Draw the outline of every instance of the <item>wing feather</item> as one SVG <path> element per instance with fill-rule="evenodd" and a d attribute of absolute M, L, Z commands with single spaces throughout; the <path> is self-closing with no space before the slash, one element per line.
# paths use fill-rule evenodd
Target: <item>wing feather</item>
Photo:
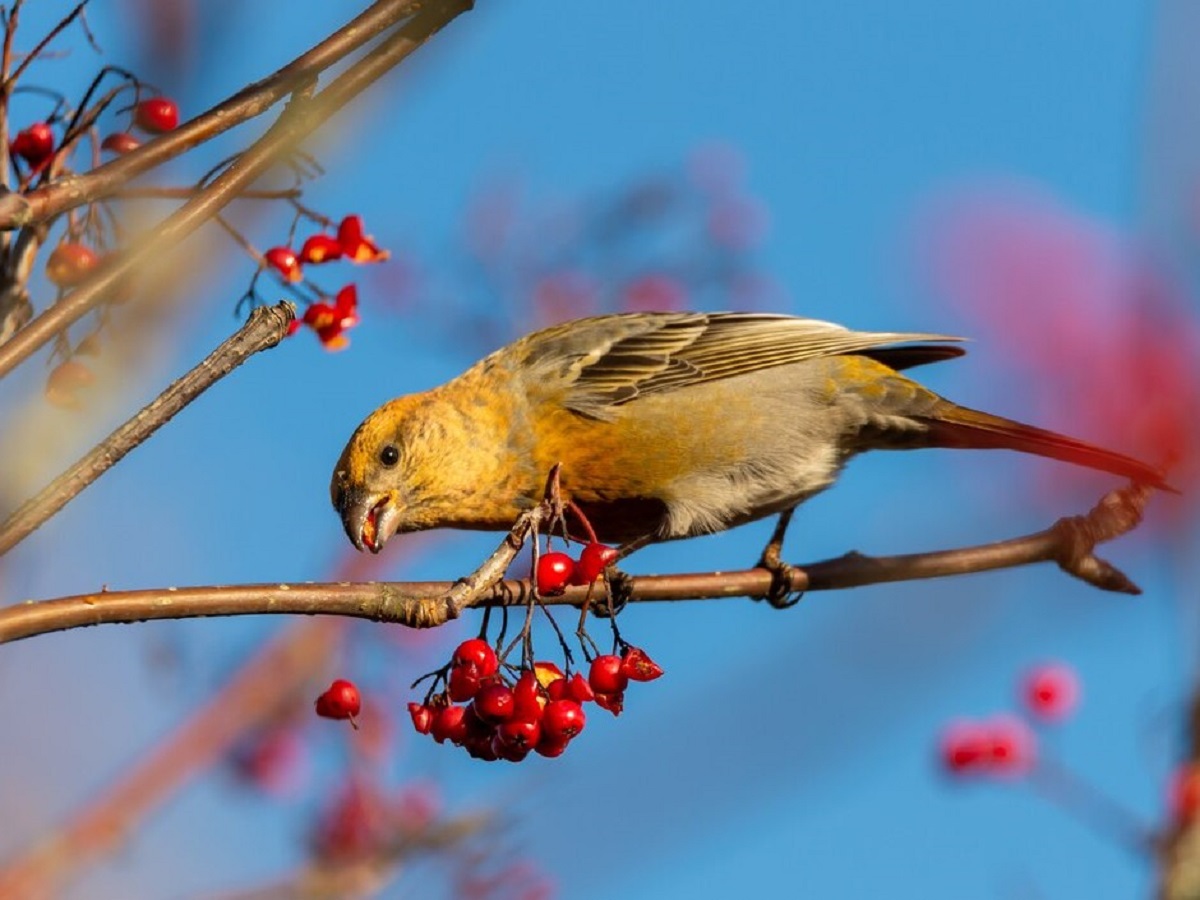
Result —
<path fill-rule="evenodd" d="M 825 356 L 855 353 L 891 345 L 918 342 L 958 342 L 961 338 L 931 333 L 857 332 L 826 321 L 771 314 L 743 313 L 630 313 L 582 319 L 539 332 L 527 339 L 529 349 L 524 361 L 544 378 L 553 376 L 553 383 L 568 383 L 565 406 L 592 418 L 609 418 L 614 407 L 644 396 Z"/>

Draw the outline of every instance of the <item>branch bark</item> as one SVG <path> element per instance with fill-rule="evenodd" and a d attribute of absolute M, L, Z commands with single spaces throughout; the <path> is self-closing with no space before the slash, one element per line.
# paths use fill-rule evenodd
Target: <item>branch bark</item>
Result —
<path fill-rule="evenodd" d="M 523 605 L 532 597 L 529 580 L 498 581 L 498 574 L 515 555 L 521 537 L 537 522 L 526 514 L 473 577 L 454 583 L 442 582 L 287 584 L 176 588 L 100 592 L 20 604 L 0 610 L 0 643 L 91 625 L 219 615 L 294 614 L 347 616 L 423 628 L 441 626 L 469 607 Z M 1094 555 L 1094 547 L 1132 530 L 1139 522 L 1151 489 L 1137 484 L 1108 493 L 1087 515 L 1064 518 L 1043 531 L 1010 540 L 945 551 L 873 558 L 856 552 L 799 567 L 792 577 L 792 591 L 815 591 L 971 573 L 1051 561 L 1067 572 L 1103 590 L 1135 595 L 1141 591 L 1119 571 Z M 630 601 L 696 600 L 765 595 L 771 586 L 771 574 L 762 568 L 739 571 L 633 577 Z M 580 607 L 589 589 L 578 586 L 560 596 L 542 598 L 545 604 Z"/>

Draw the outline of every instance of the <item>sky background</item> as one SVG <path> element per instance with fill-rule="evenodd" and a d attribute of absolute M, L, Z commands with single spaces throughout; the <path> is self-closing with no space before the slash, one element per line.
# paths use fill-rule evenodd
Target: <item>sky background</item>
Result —
<path fill-rule="evenodd" d="M 336 120 L 313 147 L 329 173 L 309 188 L 306 202 L 335 216 L 358 211 L 399 268 L 356 275 L 363 319 L 346 353 L 328 354 L 304 333 L 225 379 L 10 555 L 0 573 L 0 600 L 11 602 L 97 589 L 320 579 L 343 553 L 345 538 L 328 502 L 328 474 L 352 428 L 384 399 L 449 379 L 483 352 L 536 325 L 518 317 L 488 333 L 437 326 L 440 310 L 497 312 L 461 273 L 463 217 L 484 188 L 501 183 L 532 210 L 573 211 L 646 177 L 683 178 L 715 147 L 742 162 L 737 190 L 763 214 L 764 238 L 742 256 L 772 285 L 771 308 L 867 329 L 965 332 L 974 339 L 968 358 L 920 372 L 923 381 L 952 399 L 1090 438 L 1080 373 L 1060 384 L 1023 374 L 1022 333 L 1070 341 L 1072 322 L 1050 309 L 1018 312 L 1028 329 L 993 327 L 1006 310 L 980 312 L 942 290 L 931 259 L 977 199 L 1068 230 L 1107 259 L 1149 258 L 1183 290 L 1191 284 L 1195 236 L 1185 225 L 1200 140 L 1195 71 L 1182 62 L 1200 27 L 1186 2 L 833 3 L 481 3 Z M 1149 527 L 1106 551 L 1146 592 L 1138 599 L 1101 593 L 1048 567 L 814 595 L 782 614 L 744 600 L 630 608 L 622 629 L 668 670 L 663 680 L 631 690 L 621 719 L 597 713 L 563 759 L 491 767 L 426 742 L 401 742 L 395 779 L 434 778 L 452 811 L 482 804 L 507 811 L 506 839 L 548 872 L 565 898 L 763 895 L 838 897 L 1128 898 L 1150 893 L 1154 864 L 1014 784 L 951 784 L 935 765 L 936 736 L 948 720 L 1011 709 L 1018 677 L 1031 663 L 1056 658 L 1077 667 L 1084 688 L 1080 713 L 1046 737 L 1050 751 L 1148 825 L 1158 824 L 1193 670 L 1197 566 L 1176 551 L 1197 536 L 1179 501 L 1156 500 Z M 110 627 L 36 639 L 0 650 L 1 853 L 56 823 L 180 721 L 283 621 L 252 619 Z M 1111 484 L 1104 476 L 1068 480 L 1052 461 L 941 452 L 864 457 L 795 517 L 788 559 L 935 549 L 1022 534 L 1089 507 Z M 193 784 L 69 896 L 197 896 L 272 880 L 300 861 L 312 792 L 264 803 L 216 772 Z M 90 20 L 109 59 L 147 72 L 194 114 L 276 68 L 336 27 L 352 5 L 255 1 L 196 3 L 189 46 L 140 54 L 130 22 L 153 4 L 96 5 Z M 140 380 L 44 455 L 67 461 L 227 335 L 253 263 L 217 241 L 197 249 L 207 274 L 188 279 L 174 340 L 156 342 Z M 733 533 L 646 550 L 629 565 L 633 573 L 746 567 L 770 529 L 761 522 Z M 491 536 L 452 536 L 407 559 L 390 575 L 414 579 L 459 577 L 488 551 Z M 79 48 L 41 77 L 85 84 L 96 58 Z M 390 656 L 397 685 L 432 667 L 423 651 Z M 10 409 L 44 372 L 35 361 L 0 391 Z M 284 233 L 286 217 L 264 214 L 252 229 L 261 247 Z M 331 771 L 339 751 L 328 737 L 307 770 L 314 780 Z M 174 167 L 180 184 L 221 157 L 220 147 Z M 334 673 L 368 680 L 368 662 L 350 657 Z M 403 878 L 387 896 L 422 897 L 421 887 Z M 48 2 L 29 8 L 31 24 L 63 7 Z"/>

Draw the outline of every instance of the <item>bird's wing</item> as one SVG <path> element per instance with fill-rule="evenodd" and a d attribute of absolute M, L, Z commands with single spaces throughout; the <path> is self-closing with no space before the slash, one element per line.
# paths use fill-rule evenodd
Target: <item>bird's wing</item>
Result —
<path fill-rule="evenodd" d="M 527 338 L 526 364 L 556 387 L 566 386 L 565 406 L 593 418 L 608 418 L 612 408 L 644 396 L 819 357 L 861 352 L 887 345 L 924 341 L 945 342 L 962 340 L 951 336 L 921 333 L 857 332 L 829 322 L 780 315 L 747 313 L 630 313 L 579 320 L 545 330 Z"/>

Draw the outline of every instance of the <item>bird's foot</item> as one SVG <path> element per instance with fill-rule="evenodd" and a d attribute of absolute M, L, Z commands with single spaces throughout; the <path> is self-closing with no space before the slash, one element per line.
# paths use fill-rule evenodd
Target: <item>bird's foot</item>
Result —
<path fill-rule="evenodd" d="M 753 599 L 765 599 L 773 608 L 784 609 L 793 606 L 803 598 L 805 591 L 793 589 L 794 576 L 798 569 L 782 560 L 781 555 L 783 541 L 793 510 L 787 510 L 781 514 L 771 538 L 761 554 L 757 566 L 770 572 L 772 577 L 771 584 L 766 594 Z"/>

